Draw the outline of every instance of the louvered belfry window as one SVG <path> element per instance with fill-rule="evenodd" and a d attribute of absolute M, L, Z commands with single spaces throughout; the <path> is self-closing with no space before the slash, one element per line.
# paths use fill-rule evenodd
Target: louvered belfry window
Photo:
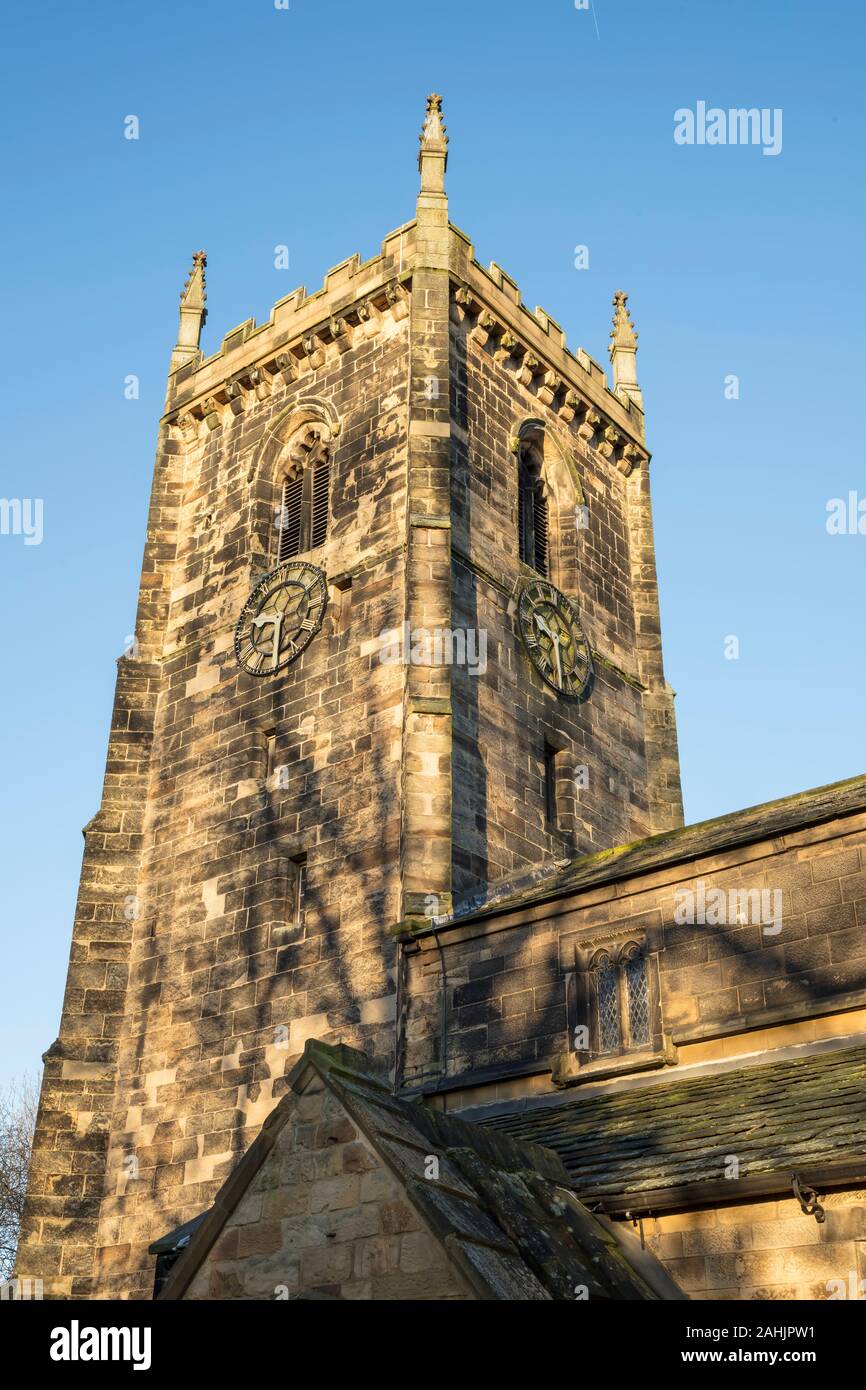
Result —
<path fill-rule="evenodd" d="M 547 577 L 549 573 L 548 552 L 549 545 L 548 512 L 547 500 L 542 490 L 540 479 L 535 484 L 533 492 L 534 550 L 534 568 L 542 575 Z"/>
<path fill-rule="evenodd" d="M 329 514 L 330 474 L 330 460 L 326 450 L 312 467 L 311 506 L 311 547 L 315 548 L 324 543 L 327 535 Z"/>
<path fill-rule="evenodd" d="M 278 558 L 280 563 L 300 553 L 302 548 L 301 544 L 303 489 L 304 476 L 302 472 L 294 477 L 283 479 L 280 520 Z"/>
<path fill-rule="evenodd" d="M 330 508 L 330 456 L 327 444 L 315 430 L 309 430 L 290 452 L 289 470 L 283 477 L 280 488 L 280 506 L 277 518 L 278 524 L 277 558 L 280 563 L 323 545 L 328 535 Z"/>
<path fill-rule="evenodd" d="M 520 560 L 545 577 L 549 577 L 549 520 L 548 505 L 540 473 L 540 463 L 532 449 L 524 445 L 519 452 L 518 477 L 518 535 Z"/>

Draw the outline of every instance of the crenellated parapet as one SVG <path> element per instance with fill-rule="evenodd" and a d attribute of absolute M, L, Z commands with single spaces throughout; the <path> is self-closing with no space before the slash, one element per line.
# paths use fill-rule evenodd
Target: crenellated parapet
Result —
<path fill-rule="evenodd" d="M 519 333 L 514 329 L 523 326 L 519 316 L 492 311 L 481 292 L 462 281 L 453 287 L 451 321 L 465 330 L 467 337 L 549 410 L 555 413 L 573 436 L 578 450 L 591 450 L 626 476 L 650 459 L 643 443 L 643 413 L 629 408 L 606 388 L 602 370 L 581 350 L 575 358 L 566 351 L 563 332 L 543 310 L 537 309 L 534 316 L 524 315 L 532 324 L 532 332 Z M 550 341 L 552 351 L 544 352 L 537 342 L 539 331 Z M 497 266 L 491 279 L 514 285 Z M 571 358 L 564 371 L 559 355 Z"/>
<path fill-rule="evenodd" d="M 225 333 L 218 351 L 204 358 L 191 340 L 179 359 L 175 350 L 167 400 L 168 421 L 177 425 L 185 414 L 212 429 L 270 395 L 280 383 L 289 384 L 348 352 L 353 346 L 402 322 L 409 316 L 414 272 L 429 256 L 429 247 L 419 242 L 417 220 L 388 234 L 378 255 L 363 263 L 357 253 L 326 273 L 322 287 L 310 295 L 302 286 L 276 303 L 266 324 L 250 319 Z M 646 460 L 644 411 L 635 371 L 636 333 L 626 310 L 627 296 L 617 291 L 610 349 L 613 373 L 612 388 L 601 365 L 581 347 L 572 353 L 561 326 L 541 307 L 529 311 L 516 284 L 495 261 L 485 268 L 475 259 L 471 242 L 450 223 L 445 236 L 452 291 L 450 319 L 544 405 L 555 411 L 582 447 L 592 449 L 626 475 Z M 195 338 L 203 320 L 203 260 L 195 265 L 184 295 L 191 290 L 197 319 L 182 336 Z"/>
<path fill-rule="evenodd" d="M 321 288 L 310 294 L 300 286 L 275 304 L 267 322 L 258 326 L 252 317 L 226 333 L 217 351 L 203 358 L 197 342 L 204 316 L 203 289 L 203 262 L 195 264 L 184 294 L 194 291 L 190 306 L 182 302 L 181 339 L 189 340 L 172 354 L 165 411 L 170 419 L 191 408 L 202 419 L 202 402 L 210 394 L 218 400 L 228 380 L 240 380 L 254 368 L 264 374 L 255 386 L 259 400 L 267 394 L 267 386 L 283 372 L 289 381 L 323 363 L 332 352 L 340 356 L 358 342 L 407 317 L 408 268 L 415 241 L 415 221 L 396 229 L 385 238 L 379 254 L 364 263 L 358 252 L 328 271 Z"/>
<path fill-rule="evenodd" d="M 342 356 L 351 348 L 401 322 L 409 313 L 409 289 L 396 277 L 364 289 L 363 296 L 347 304 L 345 291 L 341 288 L 339 309 L 321 293 L 307 298 L 301 289 L 279 303 L 265 329 L 286 321 L 292 313 L 296 321 L 295 333 L 283 332 L 264 354 L 262 350 L 273 335 L 256 328 L 252 319 L 225 335 L 220 352 L 205 360 L 195 370 L 177 373 L 167 418 L 177 437 L 189 443 L 203 430 L 215 430 L 271 396 L 277 388 L 301 381 Z M 357 256 L 343 265 L 361 267 Z"/>
<path fill-rule="evenodd" d="M 475 322 L 484 311 L 500 326 L 499 337 L 510 334 L 499 347 L 509 347 L 511 337 L 523 344 L 525 352 L 538 359 L 541 367 L 531 367 L 533 379 L 547 371 L 555 373 L 612 424 L 637 443 L 645 440 L 645 422 L 642 402 L 634 373 L 634 344 L 629 371 L 625 366 L 627 347 L 614 359 L 613 386 L 609 385 L 605 369 L 582 347 L 573 352 L 568 346 L 563 328 L 543 309 L 537 306 L 533 312 L 524 304 L 518 284 L 494 261 L 486 268 L 475 257 L 471 240 L 452 224 L 451 268 L 456 290 L 453 315 L 459 323 L 467 315 Z M 627 376 L 630 390 L 624 390 Z"/>

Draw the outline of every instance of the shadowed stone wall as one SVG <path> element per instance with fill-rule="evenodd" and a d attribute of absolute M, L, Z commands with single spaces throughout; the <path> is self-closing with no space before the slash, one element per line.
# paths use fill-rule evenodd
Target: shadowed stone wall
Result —
<path fill-rule="evenodd" d="M 134 654 L 121 660 L 103 806 L 89 828 L 61 1033 L 48 1058 L 19 1269 L 45 1280 L 46 1294 L 150 1297 L 154 1269 L 146 1244 L 205 1207 L 276 1101 L 285 1069 L 309 1036 L 352 1038 L 386 1070 L 392 1063 L 395 974 L 390 924 L 400 916 L 399 785 L 403 668 L 381 663 L 378 633 L 399 625 L 403 615 L 407 437 L 406 390 L 408 329 L 405 297 L 393 290 L 393 305 L 380 293 L 348 335 L 299 344 L 297 354 L 184 412 L 182 381 L 160 436 Z M 322 629 L 301 658 L 275 679 L 260 680 L 239 669 L 233 650 L 234 627 L 251 587 L 276 563 L 275 478 L 281 423 L 308 414 L 311 400 L 331 435 L 331 523 L 327 543 L 306 557 L 327 572 L 331 594 Z M 303 922 L 291 920 L 293 860 L 307 859 Z"/>
<path fill-rule="evenodd" d="M 684 1062 L 695 1062 L 863 1031 L 866 1013 L 866 825 L 863 778 L 623 848 L 616 856 L 593 856 L 575 865 L 544 893 L 537 888 L 491 912 L 407 942 L 400 1051 L 405 1085 L 448 1085 L 449 1108 L 534 1091 Z M 577 1054 L 574 1029 L 589 1022 L 578 985 L 582 966 L 597 948 L 630 941 L 642 945 L 647 958 L 655 1017 L 651 1047 L 606 1059 Z M 698 910 L 703 892 L 706 921 L 679 921 L 692 901 Z M 712 920 L 716 901 L 727 920 Z M 772 913 L 762 921 L 761 905 Z"/>

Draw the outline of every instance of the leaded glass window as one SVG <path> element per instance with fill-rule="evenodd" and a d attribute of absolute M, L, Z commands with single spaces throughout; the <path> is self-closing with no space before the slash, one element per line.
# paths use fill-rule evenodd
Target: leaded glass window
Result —
<path fill-rule="evenodd" d="M 598 1054 L 622 1053 L 632 1048 L 643 1048 L 651 1045 L 653 1032 L 649 980 L 646 958 L 642 947 L 633 941 L 624 945 L 599 950 L 590 963 L 590 997 L 593 1016 L 591 1032 L 593 1036 L 592 1051 Z"/>
<path fill-rule="evenodd" d="M 646 962 L 639 948 L 635 947 L 630 950 L 625 961 L 625 976 L 628 1010 L 628 1024 L 629 1040 L 632 1045 L 649 1044 L 651 1035 L 649 1009 L 649 998 Z"/>
<path fill-rule="evenodd" d="M 607 953 L 601 953 L 597 958 L 595 964 L 596 998 L 597 1004 L 599 1050 L 604 1052 L 617 1049 L 620 1044 L 620 1012 L 619 1008 L 618 973 Z"/>

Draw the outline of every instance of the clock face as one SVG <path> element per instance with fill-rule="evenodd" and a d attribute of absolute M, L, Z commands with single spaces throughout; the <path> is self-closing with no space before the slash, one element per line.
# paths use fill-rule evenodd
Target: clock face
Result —
<path fill-rule="evenodd" d="M 289 665 L 307 648 L 321 625 L 327 603 L 327 587 L 323 571 L 307 563 L 290 561 L 269 573 L 255 586 L 245 604 L 235 631 L 234 645 L 238 663 L 252 676 L 271 676 Z"/>
<path fill-rule="evenodd" d="M 564 698 L 577 699 L 585 692 L 593 672 L 589 643 L 581 627 L 576 610 L 567 597 L 545 579 L 530 580 L 523 588 L 518 605 L 518 623 L 521 635 L 531 660 L 547 684 Z"/>

